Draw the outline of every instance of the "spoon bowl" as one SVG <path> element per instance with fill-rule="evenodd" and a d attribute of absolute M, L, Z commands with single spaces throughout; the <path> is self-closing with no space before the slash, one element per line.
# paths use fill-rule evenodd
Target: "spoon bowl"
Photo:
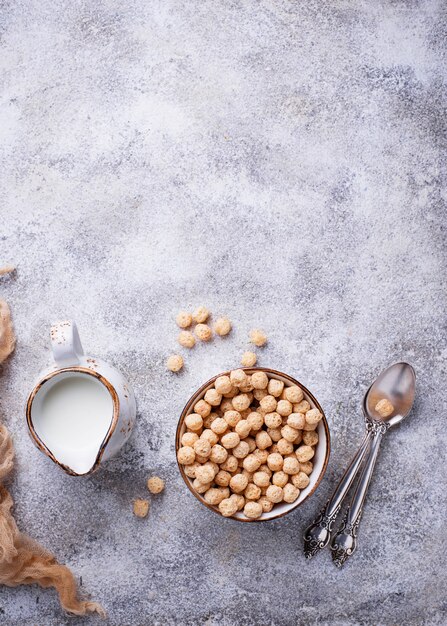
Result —
<path fill-rule="evenodd" d="M 403 362 L 399 362 L 392 365 L 383 371 L 371 386 L 366 393 L 363 402 L 363 408 L 366 419 L 371 422 L 387 422 L 389 426 L 393 426 L 401 422 L 410 412 L 414 401 L 416 376 L 413 367 L 407 363 Z M 390 401 L 394 408 L 393 412 L 390 416 L 386 417 L 381 416 L 375 409 L 377 403 L 382 399 L 386 399 Z"/>

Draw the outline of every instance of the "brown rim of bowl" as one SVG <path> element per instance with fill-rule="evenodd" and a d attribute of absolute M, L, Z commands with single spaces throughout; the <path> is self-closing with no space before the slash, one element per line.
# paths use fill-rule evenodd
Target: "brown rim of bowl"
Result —
<path fill-rule="evenodd" d="M 267 519 L 257 518 L 259 519 L 240 518 L 233 515 L 224 519 L 232 519 L 239 522 L 268 522 L 283 517 L 303 504 L 315 491 L 319 485 L 326 471 L 329 459 L 331 448 L 329 428 L 325 414 L 321 406 L 312 393 L 302 384 L 297 380 L 290 376 L 274 369 L 261 367 L 242 367 L 236 369 L 241 369 L 248 372 L 262 371 L 282 377 L 293 384 L 299 386 L 307 396 L 311 399 L 315 406 L 321 412 L 323 416 L 322 420 L 326 436 L 326 451 L 323 466 L 313 488 L 300 503 L 282 513 L 276 515 Z M 189 413 L 191 408 L 203 395 L 205 391 L 218 377 L 228 375 L 234 370 L 229 370 L 215 375 L 201 386 L 190 398 L 181 412 L 176 431 L 176 459 L 179 470 L 186 485 L 192 494 L 205 506 L 221 517 L 224 517 L 215 506 L 211 505 L 198 493 L 193 489 L 190 479 L 186 475 L 182 466 L 177 459 L 177 452 L 180 446 L 180 432 L 185 418 Z"/>

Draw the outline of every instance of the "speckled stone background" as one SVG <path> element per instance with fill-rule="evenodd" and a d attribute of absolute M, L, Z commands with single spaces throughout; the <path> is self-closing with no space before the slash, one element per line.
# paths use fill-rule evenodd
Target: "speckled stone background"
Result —
<path fill-rule="evenodd" d="M 45 543 L 80 578 L 83 592 L 103 603 L 109 613 L 108 624 L 123 626 L 165 624 L 220 626 L 281 625 L 443 625 L 447 622 L 446 559 L 445 379 L 447 350 L 445 328 L 446 223 L 443 148 L 446 114 L 446 3 L 441 1 L 316 1 L 59 0 L 1 1 L 0 212 L 0 262 L 17 264 L 17 273 L 0 281 L 0 293 L 12 306 L 18 338 L 16 354 L 2 367 L 0 379 L 1 415 L 14 435 L 18 466 L 12 485 L 20 527 Z M 174 434 L 179 412 L 192 391 L 213 374 L 237 364 L 252 326 L 264 327 L 270 342 L 259 354 L 259 363 L 294 374 L 317 395 L 327 413 L 334 444 L 329 469 L 319 491 L 297 511 L 278 522 L 250 525 L 222 519 L 200 506 L 183 485 L 174 460 Z M 32 446 L 25 428 L 24 403 L 37 372 L 49 361 L 48 336 L 50 322 L 69 317 L 77 320 L 86 351 L 112 361 L 133 382 L 138 402 L 138 424 L 123 454 L 95 475 L 82 480 L 66 476 Z M 362 437 L 361 399 L 367 386 L 383 367 L 401 358 L 414 364 L 418 379 L 417 403 L 411 417 L 385 440 L 359 532 L 359 550 L 342 572 L 335 569 L 327 552 L 307 563 L 302 552 L 302 531 L 326 499 Z M 176 346 L 175 312 L 200 303 L 234 320 L 234 334 L 185 354 L 186 370 L 177 376 L 165 372 L 164 359 Z M 100 622 L 99 618 L 67 618 L 60 610 L 55 592 L 34 588 L 0 590 L 0 622 L 6 626 L 49 626 Z M 166 478 L 166 493 L 153 500 L 150 517 L 142 522 L 132 517 L 131 498 L 145 494 L 145 478 L 154 472 Z"/>

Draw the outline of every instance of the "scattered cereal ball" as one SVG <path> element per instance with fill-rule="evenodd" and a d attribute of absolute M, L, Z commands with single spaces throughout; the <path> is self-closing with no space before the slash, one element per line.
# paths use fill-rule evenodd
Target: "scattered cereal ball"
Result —
<path fill-rule="evenodd" d="M 224 463 L 228 457 L 228 453 L 226 449 L 222 446 L 218 444 L 212 445 L 211 452 L 209 458 L 211 462 L 215 463 L 220 464 Z"/>
<path fill-rule="evenodd" d="M 298 497 L 300 492 L 299 491 L 293 484 L 287 483 L 283 489 L 283 500 L 288 503 L 293 503 Z"/>
<path fill-rule="evenodd" d="M 212 422 L 211 426 L 211 430 L 212 430 L 219 435 L 223 434 L 227 429 L 228 425 L 225 419 L 218 417 Z"/>
<path fill-rule="evenodd" d="M 241 439 L 243 439 L 248 436 L 251 430 L 251 426 L 248 420 L 249 419 L 245 420 L 242 420 L 237 423 L 235 427 L 235 432 L 237 432 Z"/>
<path fill-rule="evenodd" d="M 230 380 L 233 385 L 237 387 L 247 382 L 247 376 L 243 370 L 242 369 L 238 369 L 230 372 Z"/>
<path fill-rule="evenodd" d="M 221 514 L 225 517 L 229 517 L 233 515 L 237 512 L 238 508 L 238 502 L 231 497 L 223 500 L 219 503 L 218 507 Z"/>
<path fill-rule="evenodd" d="M 304 414 L 300 413 L 296 412 L 298 413 L 292 413 L 288 416 L 287 423 L 289 425 L 293 428 L 299 430 L 303 429 L 305 424 L 305 418 Z"/>
<path fill-rule="evenodd" d="M 202 428 L 203 424 L 203 421 L 202 416 L 196 413 L 191 413 L 185 417 L 185 426 L 192 431 L 198 431 Z"/>
<path fill-rule="evenodd" d="M 244 441 L 240 441 L 240 442 L 237 446 L 233 448 L 233 454 L 236 458 L 241 459 L 245 458 L 249 453 L 249 445 L 248 443 Z"/>
<path fill-rule="evenodd" d="M 271 395 L 267 395 L 260 400 L 260 407 L 267 412 L 273 412 L 276 410 L 277 402 L 275 398 Z"/>
<path fill-rule="evenodd" d="M 375 409 L 380 416 L 384 418 L 385 418 L 391 415 L 394 411 L 394 407 L 392 403 L 387 399 L 383 398 L 376 404 Z M 307 415 L 306 418 L 307 420 Z"/>
<path fill-rule="evenodd" d="M 195 478 L 195 470 L 201 465 L 196 461 L 195 460 L 192 464 L 184 466 L 184 471 L 186 475 L 190 478 Z"/>
<path fill-rule="evenodd" d="M 307 474 L 302 471 L 301 471 L 297 474 L 292 476 L 292 482 L 295 487 L 299 489 L 303 489 L 305 488 L 309 485 L 310 481 L 310 480 Z"/>
<path fill-rule="evenodd" d="M 167 363 L 167 368 L 171 371 L 176 373 L 182 369 L 184 362 L 183 363 L 183 358 L 179 355 L 172 355 L 168 358 Z"/>
<path fill-rule="evenodd" d="M 255 441 L 257 446 L 260 450 L 264 450 L 272 445 L 272 441 L 270 437 L 267 432 L 263 431 L 259 431 L 256 435 Z"/>
<path fill-rule="evenodd" d="M 282 381 L 278 380 L 272 378 L 272 379 L 269 380 L 268 387 L 268 391 L 271 396 L 278 397 L 281 395 L 284 388 L 284 384 Z"/>
<path fill-rule="evenodd" d="M 229 410 L 225 412 L 224 417 L 225 420 L 230 427 L 235 428 L 235 427 L 241 419 L 241 415 L 238 411 L 234 410 Z"/>
<path fill-rule="evenodd" d="M 235 432 L 230 432 L 224 435 L 223 435 L 221 439 L 221 443 L 225 448 L 230 449 L 234 448 L 239 445 L 240 439 L 239 435 Z"/>
<path fill-rule="evenodd" d="M 211 447 L 210 443 L 207 439 L 203 439 L 201 438 L 197 441 L 196 441 L 193 447 L 196 454 L 196 455 L 204 458 L 208 458 L 210 456 L 211 452 Z"/>
<path fill-rule="evenodd" d="M 242 510 L 244 508 L 245 504 L 245 497 L 240 494 L 233 494 L 229 497 L 232 498 L 237 502 L 238 510 Z"/>
<path fill-rule="evenodd" d="M 254 329 L 250 332 L 249 337 L 250 335 L 250 341 L 254 344 L 259 347 L 261 347 L 265 345 L 267 341 L 267 338 L 264 332 L 258 329 Z"/>
<path fill-rule="evenodd" d="M 251 376 L 251 382 L 253 386 L 254 389 L 260 390 L 264 390 L 267 388 L 268 384 L 268 378 L 266 373 L 262 371 L 255 371 Z"/>
<path fill-rule="evenodd" d="M 300 466 L 302 473 L 303 471 L 306 475 L 310 475 L 312 473 L 313 469 L 313 463 L 310 461 L 306 461 L 308 462 L 300 462 Z"/>
<path fill-rule="evenodd" d="M 278 503 L 282 501 L 283 499 L 283 490 L 282 488 L 277 486 L 278 485 L 270 485 L 267 489 L 266 494 L 265 494 L 268 500 L 269 500 L 273 503 Z"/>
<path fill-rule="evenodd" d="M 216 379 L 214 385 L 217 392 L 223 395 L 231 392 L 233 388 L 233 386 L 231 382 L 229 377 L 224 375 L 217 378 Z"/>
<path fill-rule="evenodd" d="M 176 322 L 179 327 L 185 329 L 183 328 L 188 328 L 192 323 L 192 315 L 189 313 L 185 311 L 180 311 L 176 317 Z"/>
<path fill-rule="evenodd" d="M 229 334 L 231 330 L 232 326 L 231 322 L 228 318 L 224 317 L 222 318 L 218 318 L 214 326 L 214 330 L 218 336 L 225 336 Z"/>
<path fill-rule="evenodd" d="M 209 488 L 204 494 L 204 498 L 207 503 L 214 506 L 218 505 L 221 501 L 225 499 L 227 493 L 223 493 L 219 488 Z M 227 496 L 229 498 L 229 492 Z"/>
<path fill-rule="evenodd" d="M 306 412 L 306 418 L 305 416 L 306 422 L 310 425 L 314 425 L 318 423 L 322 418 L 322 416 L 321 412 L 317 409 L 312 409 Z"/>
<path fill-rule="evenodd" d="M 314 456 L 314 452 L 313 448 L 307 445 L 302 445 L 297 449 L 295 454 L 297 458 L 300 463 L 302 462 L 309 461 Z"/>
<path fill-rule="evenodd" d="M 259 413 L 255 411 L 253 411 L 248 415 L 247 420 L 252 430 L 256 432 L 260 430 L 264 424 L 264 420 L 263 416 Z"/>
<path fill-rule="evenodd" d="M 288 417 L 292 412 L 293 408 L 291 403 L 287 400 L 279 400 L 277 404 L 276 410 L 278 414 L 284 417 Z"/>
<path fill-rule="evenodd" d="M 229 485 L 230 489 L 235 493 L 239 493 L 243 492 L 246 488 L 248 484 L 249 480 L 248 480 L 247 476 L 241 473 L 242 474 L 237 474 L 231 478 Z"/>
<path fill-rule="evenodd" d="M 311 408 L 309 402 L 306 401 L 308 400 L 302 400 L 302 401 L 298 403 L 293 405 L 293 412 L 298 413 L 306 413 Z"/>
<path fill-rule="evenodd" d="M 209 315 L 209 311 L 206 307 L 202 306 L 199 306 L 193 313 L 192 317 L 195 322 L 199 324 L 203 323 L 208 319 Z"/>
<path fill-rule="evenodd" d="M 258 471 L 253 474 L 253 483 L 259 487 L 267 487 L 270 483 L 270 478 L 268 474 L 262 471 Z"/>
<path fill-rule="evenodd" d="M 195 460 L 195 452 L 193 448 L 188 446 L 185 446 L 178 449 L 177 456 L 178 462 L 183 465 L 188 465 L 192 464 Z"/>
<path fill-rule="evenodd" d="M 318 443 L 319 437 L 318 438 L 318 433 L 314 431 L 305 431 L 303 434 L 303 443 L 310 446 L 314 446 Z"/>
<path fill-rule="evenodd" d="M 200 467 L 196 469 L 196 478 L 203 484 L 211 483 L 217 473 L 214 466 L 211 462 L 207 462 Z"/>
<path fill-rule="evenodd" d="M 232 472 L 230 473 L 235 472 L 238 468 L 238 459 L 232 455 L 229 455 L 226 461 L 220 465 L 221 469 L 225 471 Z"/>
<path fill-rule="evenodd" d="M 250 501 L 245 504 L 244 509 L 244 514 L 247 518 L 252 519 L 257 519 L 262 516 L 263 509 L 262 505 L 258 502 Z"/>
<path fill-rule="evenodd" d="M 289 387 L 286 387 L 284 391 L 285 395 L 285 399 L 286 399 L 293 404 L 301 402 L 304 396 L 303 392 L 301 388 L 295 385 L 293 385 Z"/>
<path fill-rule="evenodd" d="M 193 447 L 194 444 L 199 438 L 197 434 L 192 432 L 186 432 L 182 435 L 181 442 L 182 446 L 186 446 Z"/>
<path fill-rule="evenodd" d="M 232 400 L 232 404 L 235 410 L 238 411 L 242 411 L 248 408 L 250 405 L 251 400 L 249 395 L 245 393 L 235 396 Z"/>
<path fill-rule="evenodd" d="M 201 439 L 205 439 L 209 442 L 211 446 L 214 446 L 218 441 L 218 436 L 215 432 L 210 429 L 205 429 L 202 433 L 200 437 Z"/>
<path fill-rule="evenodd" d="M 257 360 L 257 357 L 255 353 L 248 351 L 244 352 L 241 358 L 241 364 L 245 367 L 251 367 L 255 365 Z"/>
<path fill-rule="evenodd" d="M 281 433 L 283 437 L 283 438 L 292 443 L 296 441 L 298 435 L 298 431 L 287 424 L 281 429 Z"/>
<path fill-rule="evenodd" d="M 263 512 L 269 512 L 272 510 L 273 506 L 273 502 L 272 502 L 265 496 L 261 496 L 261 497 L 258 502 L 262 507 Z"/>
<path fill-rule="evenodd" d="M 267 459 L 267 464 L 270 469 L 275 472 L 281 470 L 283 466 L 284 460 L 280 453 L 270 453 Z"/>
<path fill-rule="evenodd" d="M 283 471 L 281 470 L 276 472 L 275 472 L 272 477 L 272 482 L 273 484 L 282 488 L 287 484 L 290 476 Z"/>
<path fill-rule="evenodd" d="M 287 474 L 289 475 L 293 475 L 298 474 L 300 470 L 300 466 L 298 461 L 297 458 L 293 457 L 288 457 L 284 459 L 283 467 L 283 471 Z"/>
<path fill-rule="evenodd" d="M 149 491 L 153 494 L 157 494 L 161 493 L 164 489 L 165 485 L 164 481 L 160 478 L 156 476 L 152 477 L 147 480 L 147 487 Z"/>
<path fill-rule="evenodd" d="M 231 475 L 230 473 L 223 470 L 219 470 L 214 479 L 214 482 L 219 486 L 223 487 L 227 487 L 229 484 L 231 479 Z"/>
<path fill-rule="evenodd" d="M 277 443 L 277 445 L 278 453 L 284 456 L 290 454 L 292 454 L 294 449 L 293 443 L 284 438 L 281 438 Z"/>
<path fill-rule="evenodd" d="M 179 333 L 178 338 L 178 343 L 184 347 L 187 348 L 193 348 L 196 342 L 194 335 L 191 332 L 187 331 L 183 331 Z"/>
<path fill-rule="evenodd" d="M 271 412 L 273 413 L 267 413 L 264 418 L 264 421 L 267 427 L 271 429 L 276 429 L 282 424 L 282 420 L 280 414 L 276 412 Z M 279 402 L 278 405 L 279 407 Z"/>
<path fill-rule="evenodd" d="M 205 394 L 204 399 L 209 405 L 214 406 L 219 406 L 222 400 L 222 398 L 221 394 L 219 394 L 215 388 L 212 388 L 207 390 Z"/>
<path fill-rule="evenodd" d="M 261 495 L 261 491 L 260 487 L 253 483 L 249 483 L 246 488 L 244 492 L 244 495 L 247 500 L 258 500 Z"/>
<path fill-rule="evenodd" d="M 248 456 L 243 459 L 243 467 L 249 472 L 254 472 L 258 469 L 261 464 L 260 460 L 254 455 L 253 454 L 249 454 Z"/>
<path fill-rule="evenodd" d="M 212 337 L 212 331 L 210 327 L 208 325 L 199 323 L 201 324 L 196 324 L 194 331 L 199 340 L 206 342 L 209 341 Z"/>
<path fill-rule="evenodd" d="M 133 511 L 134 515 L 140 518 L 145 518 L 147 515 L 149 511 L 149 501 L 145 499 L 140 498 L 136 498 L 133 504 Z"/>
<path fill-rule="evenodd" d="M 204 399 L 200 399 L 194 406 L 194 412 L 202 416 L 202 418 L 205 417 L 211 413 L 211 406 Z"/>

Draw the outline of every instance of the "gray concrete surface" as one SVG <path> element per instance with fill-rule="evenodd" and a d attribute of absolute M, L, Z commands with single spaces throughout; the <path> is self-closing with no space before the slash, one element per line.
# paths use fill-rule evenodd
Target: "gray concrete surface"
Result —
<path fill-rule="evenodd" d="M 441 625 L 447 623 L 445 544 L 446 471 L 445 198 L 446 14 L 444 1 L 272 1 L 101 0 L 88 2 L 21 0 L 1 3 L 0 210 L 0 261 L 18 264 L 17 274 L 0 281 L 0 293 L 12 306 L 18 338 L 17 351 L 0 375 L 1 416 L 14 434 L 18 467 L 12 485 L 19 525 L 44 543 L 82 579 L 82 590 L 105 605 L 112 625 L 170 624 L 220 626 L 279 625 Z M 174 433 L 179 412 L 191 392 L 211 375 L 237 364 L 252 326 L 264 327 L 270 339 L 258 362 L 295 375 L 316 394 L 326 411 L 334 441 L 329 469 L 318 492 L 296 512 L 274 523 L 251 525 L 220 519 L 200 506 L 182 484 L 174 459 Z M 67 477 L 33 447 L 26 433 L 23 406 L 35 376 L 48 359 L 49 323 L 68 316 L 77 320 L 86 350 L 121 367 L 135 387 L 139 407 L 137 428 L 124 452 L 99 473 L 85 480 Z M 414 364 L 419 379 L 415 412 L 384 444 L 361 525 L 359 551 L 342 572 L 335 569 L 327 552 L 308 564 L 302 553 L 302 531 L 327 497 L 362 436 L 361 398 L 368 384 L 385 365 L 402 358 Z M 177 377 L 166 373 L 163 362 L 176 345 L 175 311 L 202 303 L 235 321 L 232 336 L 186 353 L 186 371 Z M 0 589 L 1 624 L 19 626 L 100 623 L 63 616 L 52 590 Z M 166 493 L 153 501 L 149 519 L 140 522 L 131 514 L 131 499 L 145 492 L 145 479 L 152 471 L 167 478 Z"/>

